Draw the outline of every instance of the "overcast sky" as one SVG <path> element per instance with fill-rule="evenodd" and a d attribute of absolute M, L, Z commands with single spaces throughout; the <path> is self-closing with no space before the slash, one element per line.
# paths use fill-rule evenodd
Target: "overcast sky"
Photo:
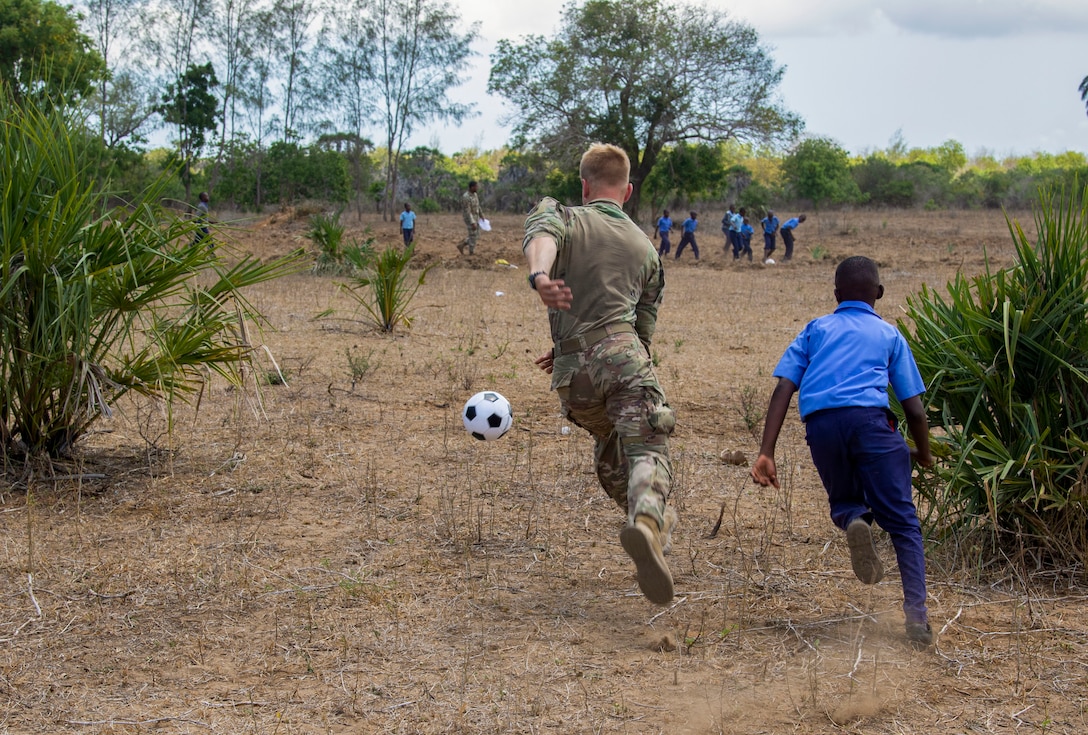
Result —
<path fill-rule="evenodd" d="M 932 148 L 952 138 L 962 143 L 970 156 L 985 152 L 997 156 L 1088 151 L 1088 117 L 1077 85 L 1088 73 L 1088 0 L 772 0 L 705 0 L 702 4 L 727 10 L 733 19 L 746 21 L 756 29 L 777 63 L 788 67 L 779 91 L 786 107 L 804 117 L 807 134 L 830 137 L 854 154 L 887 147 L 898 130 L 909 147 Z M 449 0 L 467 23 L 481 22 L 473 79 L 451 93 L 456 100 L 476 103 L 479 115 L 458 127 L 435 126 L 414 134 L 410 145 L 435 145 L 446 154 L 474 146 L 489 150 L 507 143 L 509 130 L 499 125 L 503 102 L 486 94 L 491 53 L 498 38 L 520 39 L 529 34 L 553 35 L 559 24 L 563 0 Z"/>

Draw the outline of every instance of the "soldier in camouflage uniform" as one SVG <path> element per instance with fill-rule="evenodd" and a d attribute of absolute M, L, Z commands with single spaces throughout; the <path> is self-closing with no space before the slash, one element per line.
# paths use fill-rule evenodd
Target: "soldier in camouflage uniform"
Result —
<path fill-rule="evenodd" d="M 658 253 L 641 229 L 630 220 L 620 206 L 631 194 L 629 157 L 616 146 L 597 144 L 584 153 L 580 168 L 584 206 L 568 208 L 547 197 L 527 217 L 523 245 L 531 273 L 528 280 L 548 308 L 553 348 L 535 362 L 551 376 L 565 416 L 595 436 L 595 470 L 603 488 L 625 512 L 628 520 L 619 537 L 625 550 L 635 562 L 640 590 L 653 602 L 666 605 L 674 596 L 673 580 L 664 556 L 677 515 L 667 504 L 672 476 L 667 443 L 676 421 L 654 373 L 649 351 L 665 280 Z"/>
<path fill-rule="evenodd" d="M 467 229 L 467 237 L 456 247 L 460 253 L 464 254 L 466 245 L 470 254 L 474 254 L 479 232 L 479 222 L 483 217 L 477 193 L 478 185 L 477 181 L 469 181 L 468 190 L 462 194 L 462 208 L 463 216 Z"/>

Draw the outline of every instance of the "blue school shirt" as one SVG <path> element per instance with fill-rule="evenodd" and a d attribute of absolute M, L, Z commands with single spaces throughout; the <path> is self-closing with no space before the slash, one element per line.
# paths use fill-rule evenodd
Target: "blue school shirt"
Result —
<path fill-rule="evenodd" d="M 868 303 L 858 301 L 843 301 L 834 312 L 809 322 L 785 351 L 773 373 L 775 377 L 786 378 L 799 387 L 799 409 L 802 420 L 818 410 L 848 407 L 889 407 L 888 386 L 889 382 L 900 401 L 924 393 L 925 386 L 906 340 L 897 328 L 883 320 Z"/>
<path fill-rule="evenodd" d="M 741 232 L 742 236 L 746 237 L 750 237 L 754 232 L 754 228 L 749 224 L 743 224 L 741 228 Z"/>
<path fill-rule="evenodd" d="M 764 228 L 764 232 L 768 234 L 774 234 L 777 230 L 779 226 L 779 221 L 777 217 L 771 217 L 769 218 L 764 218 L 761 222 Z"/>
<path fill-rule="evenodd" d="M 416 218 L 415 212 L 411 211 L 406 211 L 401 213 L 400 218 L 400 222 L 402 229 L 414 229 L 414 222 Z"/>
<path fill-rule="evenodd" d="M 781 230 L 795 229 L 800 223 L 798 218 L 794 217 L 789 219 L 781 225 Z"/>
<path fill-rule="evenodd" d="M 657 223 L 657 228 L 660 233 L 666 233 L 670 231 L 672 227 L 672 222 L 671 218 L 662 216 Z"/>
<path fill-rule="evenodd" d="M 697 220 L 689 217 L 684 221 L 683 226 L 683 231 L 686 233 L 695 233 L 697 226 Z"/>

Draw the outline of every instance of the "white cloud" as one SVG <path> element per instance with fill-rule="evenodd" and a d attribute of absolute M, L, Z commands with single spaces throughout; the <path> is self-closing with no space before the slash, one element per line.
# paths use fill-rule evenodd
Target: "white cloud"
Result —
<path fill-rule="evenodd" d="M 1052 32 L 1061 33 L 1080 33 L 1088 31 L 1088 4 L 1082 0 L 826 0 L 816 3 L 806 0 L 737 0 L 727 5 L 735 14 L 751 23 L 762 33 L 786 36 L 851 35 L 887 27 L 909 32 L 943 37 L 978 38 L 1011 36 Z M 727 7 L 726 3 L 711 0 L 711 5 Z"/>

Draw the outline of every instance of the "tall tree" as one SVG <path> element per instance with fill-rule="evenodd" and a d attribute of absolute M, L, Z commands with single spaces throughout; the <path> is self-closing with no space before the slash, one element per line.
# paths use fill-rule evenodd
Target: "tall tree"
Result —
<path fill-rule="evenodd" d="M 47 0 L 0 0 L 0 81 L 7 85 L 16 100 L 39 93 L 49 96 L 63 96 L 69 103 L 92 92 L 95 81 L 104 77 L 106 71 L 103 59 L 94 49 L 91 40 L 80 31 L 77 16 L 68 8 Z"/>
<path fill-rule="evenodd" d="M 732 139 L 770 144 L 792 140 L 803 126 L 799 117 L 783 108 L 775 96 L 785 68 L 776 65 L 751 25 L 729 19 L 725 12 L 709 7 L 652 0 L 590 0 L 581 5 L 567 4 L 561 26 L 555 37 L 531 36 L 518 43 L 501 39 L 493 56 L 488 90 L 506 97 L 514 106 L 515 133 L 567 158 L 593 140 L 611 142 L 623 148 L 631 159 L 634 191 L 626 209 L 637 214 L 642 183 L 654 168 L 665 145 L 681 142 L 717 143 Z"/>
<path fill-rule="evenodd" d="M 301 136 L 299 97 L 303 79 L 308 67 L 312 25 L 317 16 L 317 9 L 312 0 L 277 0 L 273 12 L 278 16 L 277 25 L 282 34 L 280 38 L 284 75 L 281 99 L 283 115 L 283 142 L 297 141 Z"/>
<path fill-rule="evenodd" d="M 173 83 L 168 85 L 158 110 L 168 124 L 177 126 L 177 154 L 181 164 L 181 173 L 187 200 L 191 193 L 191 175 L 193 162 L 201 153 L 206 145 L 208 132 L 215 131 L 218 117 L 218 102 L 212 90 L 219 85 L 211 62 L 203 65 L 192 65 Z"/>
<path fill-rule="evenodd" d="M 1079 86 L 1079 90 L 1081 94 L 1081 99 L 1086 105 L 1086 110 L 1088 110 L 1088 75 L 1082 81 Z"/>
<path fill-rule="evenodd" d="M 216 0 L 212 6 L 213 21 L 209 36 L 223 72 L 220 88 L 220 110 L 219 139 L 211 179 L 213 183 L 217 179 L 218 169 L 228 142 L 237 139 L 240 101 L 243 91 L 245 77 L 253 62 L 254 48 L 260 28 L 256 0 Z"/>
<path fill-rule="evenodd" d="M 99 123 L 99 133 L 104 144 L 110 147 L 118 144 L 128 135 L 136 134 L 131 124 L 135 119 L 132 114 L 139 105 L 147 114 L 143 116 L 144 122 L 151 115 L 151 106 L 146 104 L 147 94 L 129 95 L 143 86 L 130 65 L 118 63 L 134 40 L 132 24 L 138 17 L 142 0 L 84 0 L 86 11 L 84 23 L 90 30 L 89 36 L 108 73 L 102 75 L 98 82 L 94 103 Z M 116 121 L 119 117 L 127 119 L 128 123 L 108 130 L 111 120 Z M 123 111 L 111 109 L 112 104 L 121 104 L 127 109 Z M 120 89 L 114 86 L 117 78 L 123 79 Z M 118 133 L 125 129 L 129 130 L 119 140 Z"/>
<path fill-rule="evenodd" d="M 473 23 L 464 33 L 457 30 L 462 18 L 445 0 L 374 0 L 373 7 L 377 53 L 375 61 L 375 79 L 383 117 L 387 158 L 383 216 L 393 216 L 400 155 L 405 141 L 415 127 L 442 119 L 458 125 L 472 113 L 472 106 L 449 100 L 449 91 L 463 82 L 462 76 L 473 53 L 471 45 L 479 35 L 479 23 Z"/>

